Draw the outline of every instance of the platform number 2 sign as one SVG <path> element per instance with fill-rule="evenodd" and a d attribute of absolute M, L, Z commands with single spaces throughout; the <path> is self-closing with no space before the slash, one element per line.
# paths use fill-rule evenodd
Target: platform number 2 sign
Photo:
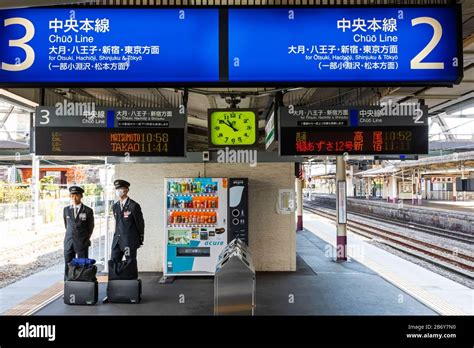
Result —
<path fill-rule="evenodd" d="M 433 36 L 430 41 L 425 47 L 425 48 L 418 53 L 411 61 L 411 69 L 444 69 L 444 62 L 422 62 L 432 51 L 437 46 L 441 39 L 443 30 L 441 24 L 436 19 L 429 17 L 418 17 L 411 20 L 412 26 L 415 26 L 421 24 L 429 24 L 434 30 Z"/>
<path fill-rule="evenodd" d="M 1 62 L 1 68 L 2 70 L 15 72 L 27 70 L 29 68 L 34 64 L 35 58 L 35 53 L 32 47 L 28 44 L 33 38 L 35 34 L 35 28 L 32 22 L 24 18 L 17 17 L 15 18 L 11 18 L 5 19 L 4 24 L 4 28 L 13 25 L 20 25 L 24 28 L 26 32 L 24 36 L 18 39 L 9 40 L 9 47 L 16 47 L 22 49 L 25 53 L 26 57 L 25 60 L 21 61 L 18 59 L 16 63 L 12 64 L 5 62 Z"/>

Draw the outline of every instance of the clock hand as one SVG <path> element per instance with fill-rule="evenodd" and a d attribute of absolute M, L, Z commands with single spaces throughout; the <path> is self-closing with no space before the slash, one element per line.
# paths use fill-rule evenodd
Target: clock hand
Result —
<path fill-rule="evenodd" d="M 235 132 L 239 131 L 232 125 L 233 124 L 229 122 L 231 121 L 226 121 L 229 123 L 224 122 L 224 124 L 225 124 L 234 130 L 234 132 Z"/>

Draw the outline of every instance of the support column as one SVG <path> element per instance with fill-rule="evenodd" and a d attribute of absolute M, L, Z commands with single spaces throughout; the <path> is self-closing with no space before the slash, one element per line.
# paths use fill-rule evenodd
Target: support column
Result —
<path fill-rule="evenodd" d="M 302 185 L 302 181 L 300 178 L 296 178 L 296 185 L 297 205 L 297 226 L 296 230 L 298 231 L 303 230 L 303 198 Z"/>
<path fill-rule="evenodd" d="M 431 180 L 425 177 L 425 182 L 424 180 L 425 185 L 424 192 L 424 199 L 427 200 L 429 199 L 430 185 L 431 181 L 428 180 Z"/>
<path fill-rule="evenodd" d="M 31 219 L 32 219 L 31 223 L 32 231 L 37 232 L 39 221 L 39 175 L 40 169 L 39 171 L 40 166 L 39 157 L 33 154 L 32 157 L 32 166 L 31 189 Z"/>
<path fill-rule="evenodd" d="M 452 179 L 453 191 L 452 189 L 453 195 L 452 200 L 455 201 L 457 200 L 457 196 L 456 183 L 456 177 L 453 177 Z"/>
<path fill-rule="evenodd" d="M 337 156 L 336 161 L 336 198 L 337 220 L 337 242 L 336 240 L 337 248 L 337 261 L 339 262 L 347 260 L 347 194 L 346 171 L 344 157 L 342 156 Z"/>
<path fill-rule="evenodd" d="M 392 186 L 391 190 L 392 190 L 391 194 L 393 203 L 397 203 L 398 197 L 398 183 L 397 178 L 395 174 L 393 174 L 392 177 Z"/>
<path fill-rule="evenodd" d="M 111 241 L 109 241 L 109 233 L 110 223 L 109 221 L 110 217 L 109 208 L 110 210 L 109 203 L 110 196 L 109 193 L 109 182 L 110 178 L 109 175 L 110 165 L 109 165 L 106 156 L 105 161 L 105 183 L 104 187 L 105 213 L 104 212 L 105 218 L 105 230 L 104 261 L 104 272 L 108 272 L 108 261 L 110 258 L 110 245 Z"/>

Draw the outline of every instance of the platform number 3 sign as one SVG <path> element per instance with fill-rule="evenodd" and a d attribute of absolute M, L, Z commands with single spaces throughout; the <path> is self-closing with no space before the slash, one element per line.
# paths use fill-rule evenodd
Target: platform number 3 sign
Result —
<path fill-rule="evenodd" d="M 24 18 L 11 18 L 5 19 L 4 24 L 4 28 L 13 25 L 19 25 L 23 26 L 26 32 L 24 36 L 18 39 L 9 40 L 9 47 L 16 47 L 22 49 L 25 53 L 26 57 L 25 60 L 21 61 L 18 59 L 15 64 L 11 64 L 6 62 L 1 62 L 1 69 L 6 71 L 10 71 L 14 72 L 27 70 L 29 68 L 34 64 L 35 58 L 35 53 L 32 47 L 27 44 L 34 38 L 35 32 L 35 28 L 32 22 Z"/>

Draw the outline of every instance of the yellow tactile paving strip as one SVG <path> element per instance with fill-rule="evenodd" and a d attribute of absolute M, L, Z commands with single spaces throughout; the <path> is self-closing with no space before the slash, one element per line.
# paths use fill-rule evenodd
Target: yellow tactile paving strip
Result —
<path fill-rule="evenodd" d="M 1 314 L 3 315 L 16 316 L 26 316 L 31 315 L 35 312 L 49 303 L 60 297 L 63 293 L 64 287 L 64 283 L 61 281 L 48 288 L 32 297 L 10 309 Z"/>
<path fill-rule="evenodd" d="M 4 312 L 0 315 L 11 316 L 28 316 L 32 315 L 36 312 L 50 303 L 63 295 L 64 289 L 64 282 L 60 281 L 52 286 L 37 294 L 23 302 Z M 97 278 L 98 282 L 103 283 L 107 282 L 108 278 L 107 276 L 98 276 Z"/>

